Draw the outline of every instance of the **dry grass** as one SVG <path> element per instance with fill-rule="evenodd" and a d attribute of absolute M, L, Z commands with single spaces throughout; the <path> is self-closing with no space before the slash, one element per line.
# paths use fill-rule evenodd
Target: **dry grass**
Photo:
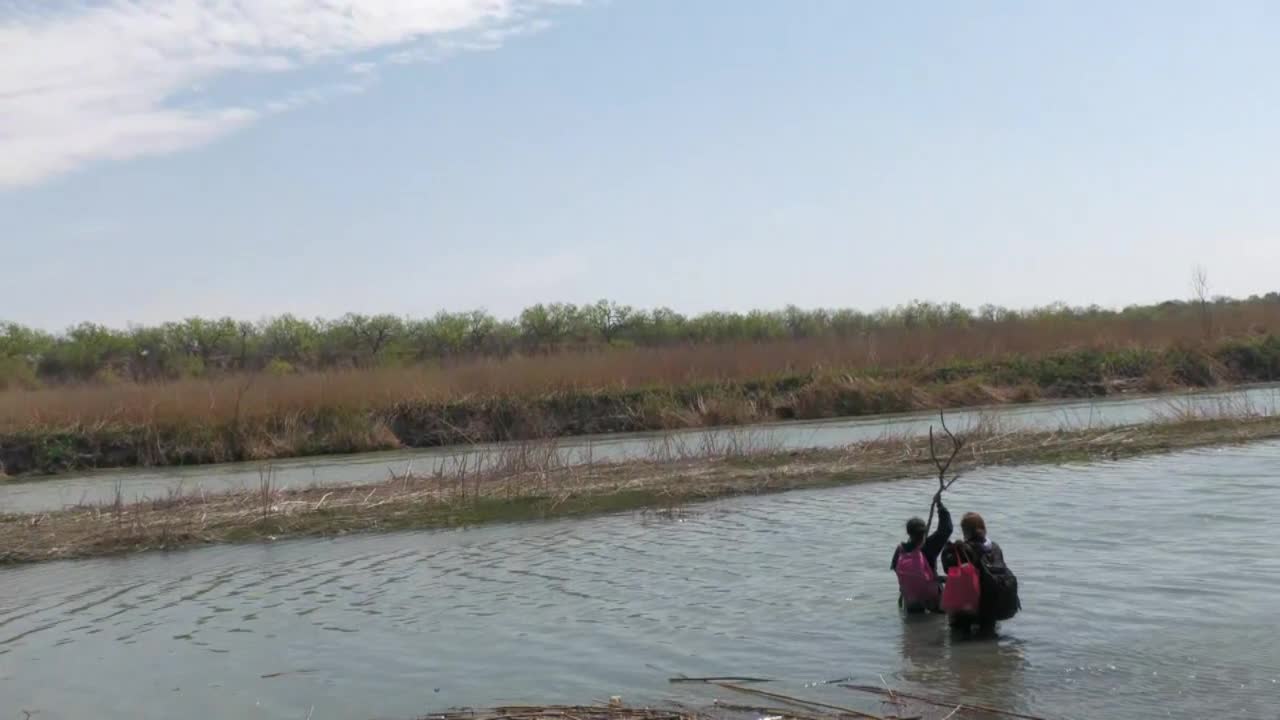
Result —
<path fill-rule="evenodd" d="M 821 369 L 855 373 L 871 370 L 934 366 L 954 361 L 981 361 L 1018 355 L 1035 356 L 1070 348 L 1158 348 L 1203 340 L 1203 329 L 1196 317 L 1187 315 L 1162 320 L 1115 317 L 1096 319 L 1062 317 L 977 324 L 971 327 L 891 328 L 852 338 L 818 338 L 765 342 L 600 350 L 454 361 L 441 365 L 324 372 L 279 376 L 224 377 L 145 384 L 80 385 L 0 392 L 0 429 L 109 422 L 159 424 L 183 421 L 225 422 L 244 417 L 310 412 L 323 408 L 367 409 L 407 400 L 437 401 L 480 396 L 530 396 L 568 390 L 682 386 L 717 381 L 744 381 Z M 1259 303 L 1242 305 L 1215 316 L 1215 332 L 1220 338 L 1260 332 L 1280 332 L 1280 304 Z"/>
<path fill-rule="evenodd" d="M 114 502 L 40 515 L 0 516 L 0 561 L 27 562 L 213 543 L 462 525 L 646 508 L 672 509 L 687 503 L 718 497 L 928 475 L 932 468 L 926 440 L 886 437 L 837 449 L 784 452 L 758 442 L 751 434 L 729 432 L 694 446 L 658 441 L 647 459 L 612 463 L 567 459 L 554 443 L 532 443 L 456 461 L 425 475 L 403 474 L 382 482 L 344 487 L 279 488 L 265 469 L 259 488 L 225 495 L 184 495 L 176 491 L 164 498 L 126 505 L 118 494 Z M 1121 457 L 1213 444 L 1243 442 L 1280 437 L 1280 417 L 1249 417 L 1031 433 L 1006 431 L 990 423 L 969 428 L 965 448 L 953 467 L 960 470 L 991 464 L 1047 463 Z"/>
<path fill-rule="evenodd" d="M 1280 334 L 1249 334 L 1280 327 L 1280 302 L 1228 306 L 1215 317 L 1216 342 L 1202 342 L 1203 327 L 1193 315 L 1146 321 L 1117 316 L 1088 319 L 1070 315 L 980 323 L 967 327 L 888 328 L 857 337 L 654 348 L 622 348 L 416 366 L 280 375 L 223 376 L 151 384 L 117 383 L 0 392 L 0 476 L 128 466 L 182 465 L 577 435 L 739 425 L 775 420 L 832 418 L 1060 398 L 1094 397 L 1136 390 L 1156 391 L 1280 379 Z"/>
<path fill-rule="evenodd" d="M 1150 413 L 1152 422 L 1167 424 L 1186 423 L 1207 421 L 1273 417 L 1280 415 L 1280 406 L 1274 396 L 1269 400 L 1256 400 L 1243 393 L 1233 394 L 1213 398 L 1211 402 L 1202 397 L 1169 397 Z"/>

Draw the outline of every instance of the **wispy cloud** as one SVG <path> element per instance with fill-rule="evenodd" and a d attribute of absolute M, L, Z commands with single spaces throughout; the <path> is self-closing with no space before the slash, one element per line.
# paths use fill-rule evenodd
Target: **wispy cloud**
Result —
<path fill-rule="evenodd" d="M 542 28 L 547 20 L 539 15 L 550 5 L 574 4 L 567 0 L 13 0 L 0 4 L 0 189 L 35 184 L 92 162 L 170 152 L 207 142 L 272 114 L 366 87 L 381 63 L 431 59 L 453 51 L 494 48 L 513 35 Z M 305 68 L 338 62 L 339 82 L 295 89 L 269 100 L 212 96 L 204 89 L 214 81 L 247 73 L 282 75 Z"/>

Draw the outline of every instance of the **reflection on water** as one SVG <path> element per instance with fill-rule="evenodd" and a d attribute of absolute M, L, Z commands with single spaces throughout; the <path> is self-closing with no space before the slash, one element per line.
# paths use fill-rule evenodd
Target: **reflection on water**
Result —
<path fill-rule="evenodd" d="M 1026 660 L 1022 641 L 1010 634 L 1017 623 L 1009 623 L 1005 637 L 994 639 L 975 638 L 947 630 L 943 619 L 936 616 L 914 616 L 903 619 L 898 646 L 901 654 L 902 662 L 897 678 L 910 687 L 926 689 L 930 694 L 943 694 L 956 701 L 983 703 L 1001 697 L 1000 707 L 1017 712 L 1030 712 L 1029 694 L 1022 685 Z"/>
<path fill-rule="evenodd" d="M 778 689 L 874 710 L 879 700 L 832 685 L 803 687 L 836 678 L 989 704 L 1052 718 L 1272 718 L 1280 679 L 1280 649 L 1273 615 L 1280 563 L 1273 539 L 1280 531 L 1280 444 L 1270 443 L 1095 465 L 990 469 L 964 476 L 951 493 L 953 511 L 980 510 L 1020 578 L 1025 609 L 993 642 L 953 640 L 941 618 L 902 620 L 888 563 L 904 518 L 927 508 L 930 482 L 905 481 L 723 501 L 671 522 L 640 515 L 198 550 L 0 570 L 0 708 L 38 710 L 37 718 L 305 718 L 411 718 L 442 707 L 528 701 L 581 702 L 619 694 L 632 703 L 691 697 L 706 690 L 666 684 L 671 675 L 747 674 L 780 678 Z"/>
<path fill-rule="evenodd" d="M 570 438 L 556 442 L 561 463 L 587 463 L 643 458 L 670 450 L 669 444 L 695 451 L 706 444 L 723 445 L 744 436 L 753 444 L 781 449 L 838 447 L 861 441 L 924 434 L 937 417 L 931 412 L 844 420 L 757 425 L 735 430 L 692 430 L 669 434 L 648 434 Z M 0 484 L 0 512 L 40 513 L 77 504 L 101 504 L 113 502 L 118 487 L 124 501 L 166 497 L 171 493 L 214 493 L 257 488 L 265 465 L 256 462 L 179 468 L 133 469 L 95 472 L 22 483 Z M 1264 386 L 1235 391 L 1009 406 L 948 412 L 949 423 L 956 429 L 993 421 L 1008 429 L 1044 430 L 1095 427 L 1146 422 L 1157 416 L 1190 412 L 1231 412 L 1280 413 L 1280 386 Z M 291 459 L 271 462 L 272 482 L 277 488 L 368 483 L 388 479 L 389 473 L 422 472 L 453 468 L 466 457 L 513 445 L 490 445 Z"/>

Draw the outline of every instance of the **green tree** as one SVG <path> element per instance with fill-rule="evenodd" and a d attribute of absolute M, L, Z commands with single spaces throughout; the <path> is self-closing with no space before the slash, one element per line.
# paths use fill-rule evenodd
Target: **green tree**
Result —
<path fill-rule="evenodd" d="M 554 303 L 549 305 L 537 304 L 525 309 L 520 316 L 519 323 L 521 336 L 527 347 L 534 350 L 549 351 L 562 342 L 568 332 L 570 315 L 563 304 Z"/>
<path fill-rule="evenodd" d="M 316 325 L 289 314 L 285 314 L 264 322 L 260 330 L 264 360 L 281 359 L 295 366 L 315 367 L 315 359 L 320 343 L 320 332 Z"/>
<path fill-rule="evenodd" d="M 62 341 L 55 344 L 41 360 L 40 373 L 54 376 L 67 376 L 85 380 L 97 377 L 107 377 L 117 374 L 129 360 L 131 344 L 127 334 L 93 323 L 83 323 L 68 330 Z"/>
<path fill-rule="evenodd" d="M 596 303 L 582 308 L 582 315 L 586 323 L 598 338 L 606 344 L 612 344 L 631 322 L 636 312 L 632 307 L 601 299 Z"/>
<path fill-rule="evenodd" d="M 14 387 L 33 388 L 39 385 L 37 370 L 40 363 L 53 346 L 54 340 L 48 334 L 13 323 L 0 323 L 0 391 Z"/>

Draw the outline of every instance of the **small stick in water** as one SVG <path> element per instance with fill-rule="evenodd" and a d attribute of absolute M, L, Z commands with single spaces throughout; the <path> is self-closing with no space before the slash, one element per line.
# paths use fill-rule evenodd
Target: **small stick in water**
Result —
<path fill-rule="evenodd" d="M 1003 710 L 988 706 L 973 704 L 963 704 L 959 707 L 963 710 L 969 710 L 1025 720 L 1047 720 L 1041 717 Z M 909 694 L 898 691 L 897 696 L 940 707 L 949 708 L 953 706 L 952 702 L 934 699 L 918 695 Z M 887 691 L 873 686 L 842 684 L 841 687 L 857 691 L 884 695 Z"/>
<path fill-rule="evenodd" d="M 747 682 L 751 683 L 772 682 L 773 680 L 769 678 L 765 678 L 742 676 L 721 676 L 699 677 L 682 676 L 669 678 L 669 683 L 702 683 L 725 682 Z"/>
<path fill-rule="evenodd" d="M 813 708 L 820 708 L 837 711 L 844 714 L 869 720 L 887 720 L 881 716 L 845 707 L 807 700 L 778 693 L 721 682 L 712 683 L 723 688 L 749 694 L 757 695 Z"/>

